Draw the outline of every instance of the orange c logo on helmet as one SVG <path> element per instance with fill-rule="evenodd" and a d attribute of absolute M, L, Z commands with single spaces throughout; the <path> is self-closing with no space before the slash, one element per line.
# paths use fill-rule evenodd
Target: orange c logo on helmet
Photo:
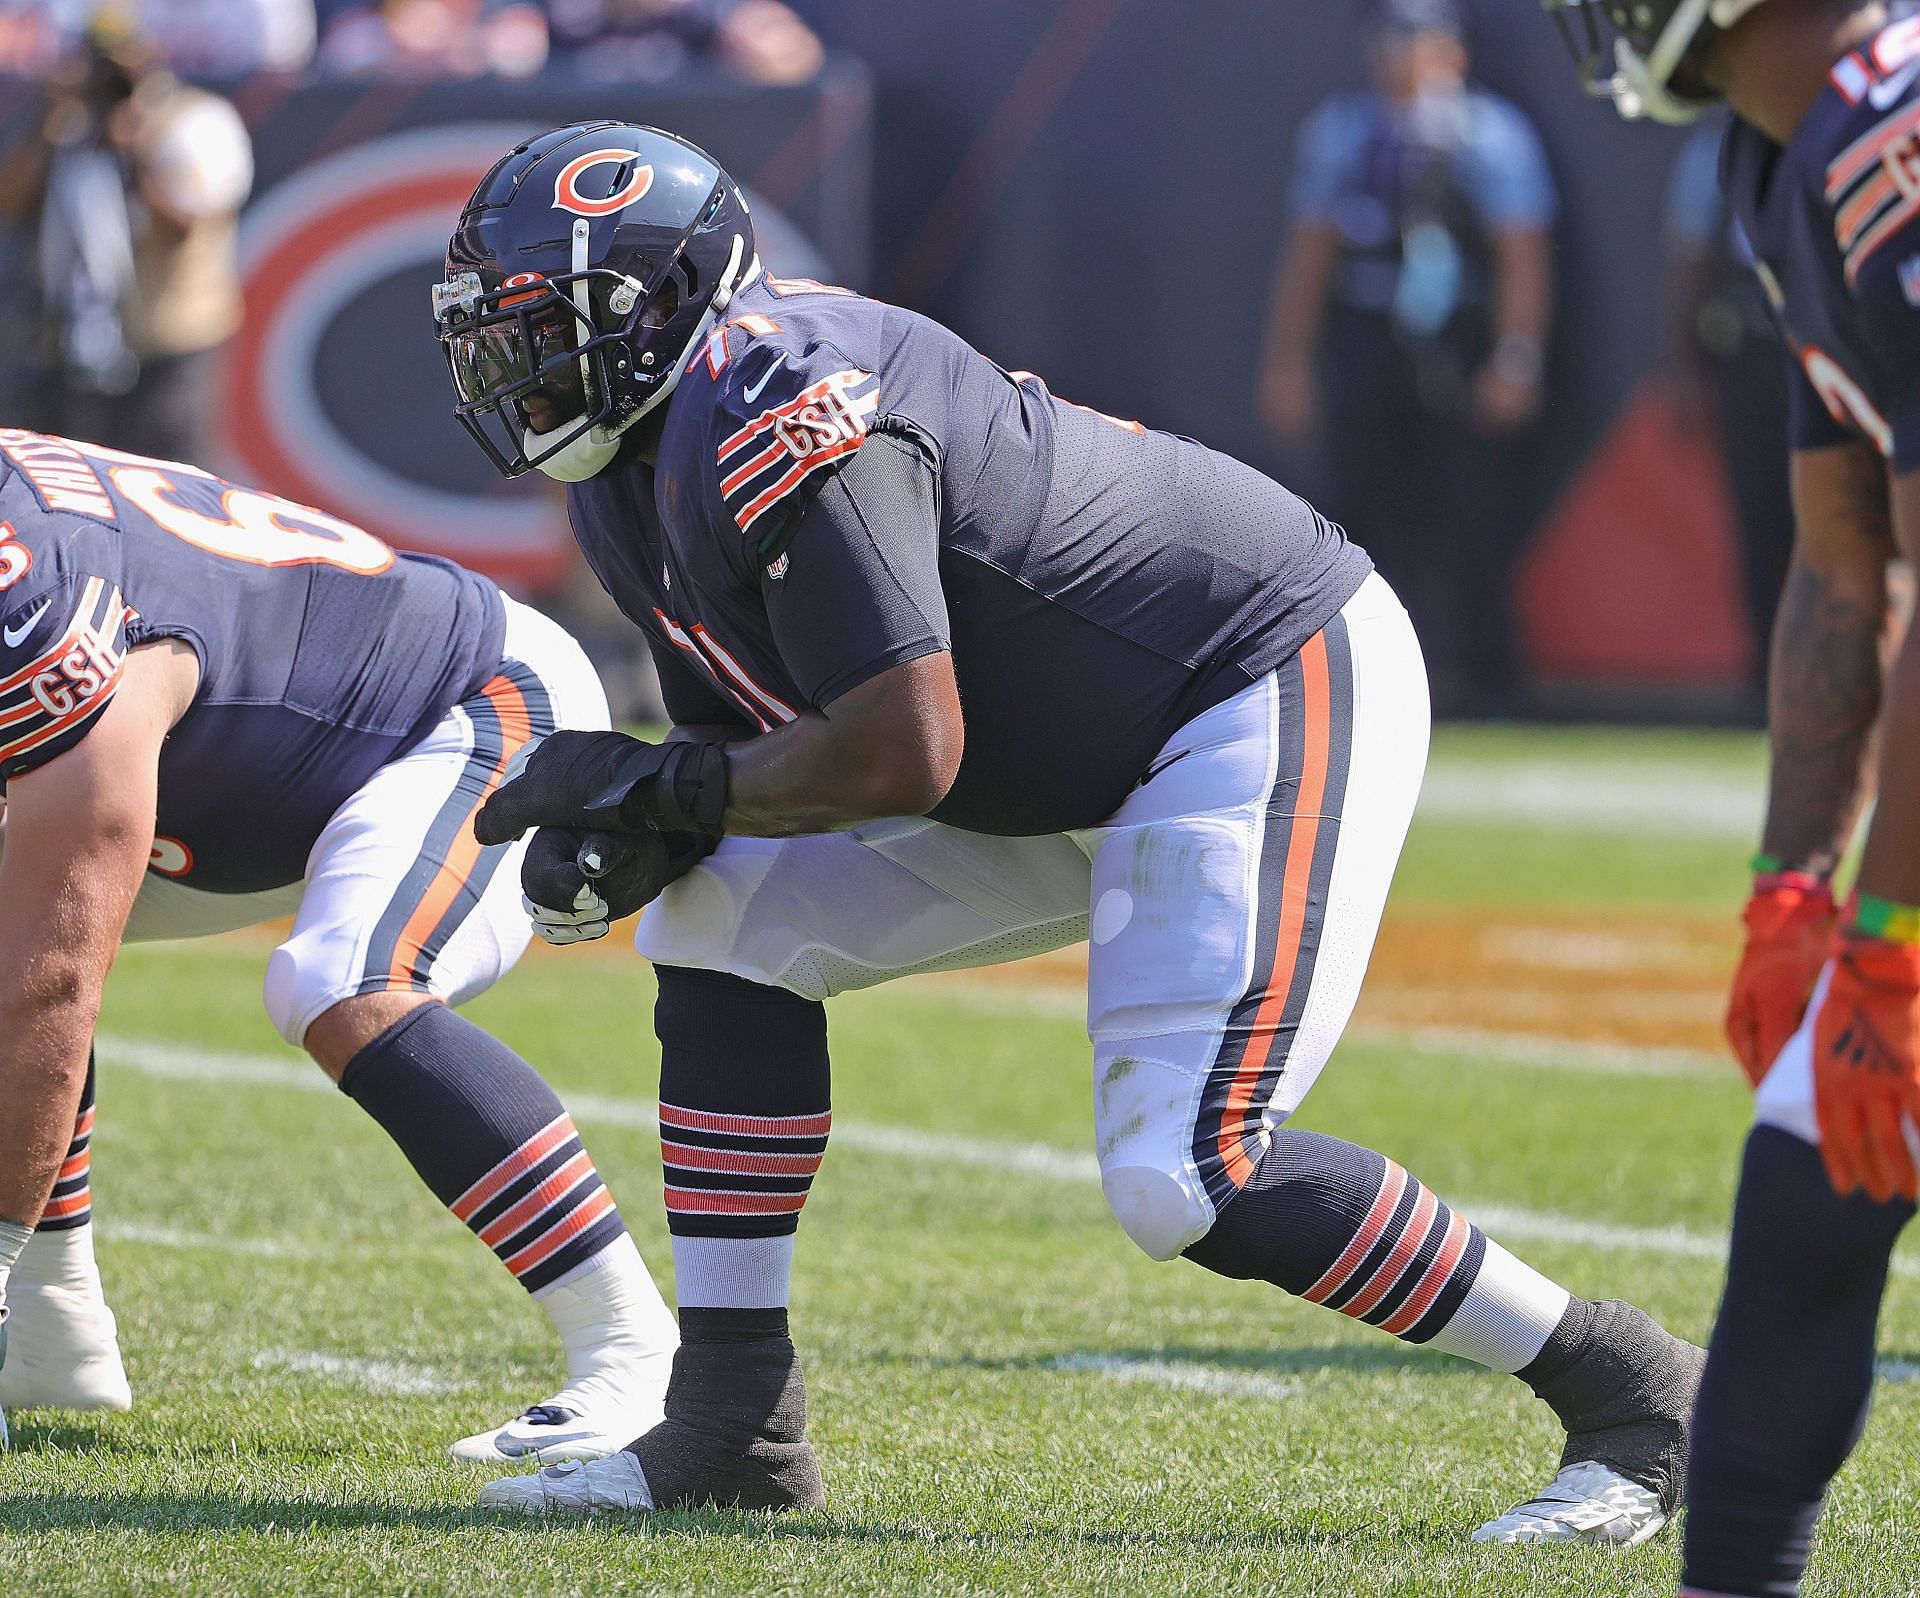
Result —
<path fill-rule="evenodd" d="M 605 216 L 616 212 L 643 196 L 651 186 L 654 174 L 651 165 L 643 164 L 636 167 L 624 185 L 603 199 L 590 199 L 579 192 L 578 183 L 587 171 L 598 165 L 609 163 L 629 163 L 638 160 L 637 152 L 620 149 L 601 149 L 576 158 L 565 166 L 556 177 L 554 207 L 590 217 Z"/>
<path fill-rule="evenodd" d="M 502 290 L 526 289 L 521 293 L 508 294 L 499 301 L 501 309 L 540 299 L 546 291 L 540 287 L 529 287 L 533 285 L 544 285 L 547 281 L 545 274 L 530 271 L 514 274 L 504 279 L 501 285 Z"/>

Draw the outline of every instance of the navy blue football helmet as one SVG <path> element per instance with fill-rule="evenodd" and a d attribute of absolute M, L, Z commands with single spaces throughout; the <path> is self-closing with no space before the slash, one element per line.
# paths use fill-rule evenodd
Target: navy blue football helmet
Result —
<path fill-rule="evenodd" d="M 1668 123 L 1690 122 L 1718 97 L 1700 79 L 1698 69 L 1715 36 L 1732 26 L 1764 0 L 1543 0 L 1579 63 L 1581 82 L 1590 94 L 1611 100 L 1624 118 L 1650 117 Z"/>
<path fill-rule="evenodd" d="M 665 399 L 735 293 L 757 270 L 749 209 L 737 185 L 708 155 L 687 141 L 653 128 L 605 120 L 574 124 L 545 133 L 513 149 L 483 178 L 464 210 L 447 249 L 445 279 L 432 291 L 436 325 L 456 394 L 455 414 L 504 476 L 514 477 L 536 467 L 560 481 L 583 481 L 612 462 L 624 432 Z"/>

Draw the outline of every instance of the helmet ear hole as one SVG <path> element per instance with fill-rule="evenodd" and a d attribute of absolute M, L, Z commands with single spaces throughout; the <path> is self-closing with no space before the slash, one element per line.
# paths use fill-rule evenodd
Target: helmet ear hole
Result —
<path fill-rule="evenodd" d="M 640 325 L 650 329 L 657 329 L 670 323 L 678 313 L 682 303 L 681 274 L 671 272 L 642 308 Z"/>

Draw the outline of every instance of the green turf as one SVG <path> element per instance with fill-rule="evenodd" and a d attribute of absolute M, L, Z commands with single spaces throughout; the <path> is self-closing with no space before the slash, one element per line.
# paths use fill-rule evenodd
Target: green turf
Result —
<path fill-rule="evenodd" d="M 1465 1541 L 1470 1525 L 1545 1478 L 1557 1445 L 1549 1415 L 1520 1388 L 1253 1286 L 1146 1261 L 1124 1240 L 1070 1157 L 1088 1151 L 1088 1048 L 1067 1007 L 1005 992 L 920 986 L 847 998 L 835 1008 L 837 1141 L 806 1217 L 796 1299 L 832 1513 L 783 1521 L 719 1514 L 533 1528 L 474 1512 L 475 1475 L 441 1460 L 445 1442 L 550 1391 L 558 1368 L 541 1318 L 418 1184 L 373 1124 L 324 1085 L 185 1080 L 104 1065 L 95 1175 L 103 1265 L 139 1400 L 132 1416 L 16 1416 L 17 1452 L 0 1458 L 0 1593 L 618 1593 L 1663 1594 L 1673 1587 L 1672 1540 L 1621 1557 L 1561 1549 L 1481 1551 Z M 1383 1147 L 1452 1197 L 1536 1223 L 1518 1250 L 1583 1293 L 1629 1295 L 1697 1337 L 1707 1330 L 1719 1286 L 1716 1260 L 1646 1246 L 1648 1233 L 1710 1239 L 1724 1226 L 1746 1095 L 1730 1076 L 1627 1077 L 1436 1058 L 1415 1062 L 1359 1042 L 1344 1048 L 1309 1102 L 1306 1123 Z M 1415 827 L 1405 886 L 1420 902 L 1696 909 L 1740 890 L 1737 840 L 1430 818 Z M 469 1012 L 540 1062 L 563 1092 L 642 1100 L 654 1090 L 646 969 L 585 957 L 533 961 Z M 1837 1487 L 1810 1595 L 1882 1595 L 1911 1586 L 1920 1459 L 1920 1383 L 1886 1382 L 1868 1439 Z M 212 1064 L 281 1051 L 258 1008 L 259 955 L 223 943 L 191 951 L 129 950 L 114 977 L 102 1034 L 199 1046 Z M 1493 733 L 1444 737 L 1436 766 L 1504 772 L 1540 758 L 1757 772 L 1752 741 Z M 586 1099 L 580 1120 L 651 1262 L 668 1276 L 653 1135 Z M 285 1357 L 314 1352 L 415 1366 L 442 1390 L 397 1399 L 289 1368 Z M 1008 1144 L 1042 1144 L 1068 1155 L 1036 1174 L 882 1148 L 879 1128 L 965 1137 L 979 1160 Z M 1057 1364 L 1100 1355 L 1174 1363 L 1242 1383 L 1225 1393 L 1170 1389 Z M 1920 1282 L 1900 1277 L 1882 1325 L 1888 1355 L 1920 1360 Z M 1602 1225 L 1600 1239 L 1573 1243 L 1538 1227 L 1555 1215 Z"/>

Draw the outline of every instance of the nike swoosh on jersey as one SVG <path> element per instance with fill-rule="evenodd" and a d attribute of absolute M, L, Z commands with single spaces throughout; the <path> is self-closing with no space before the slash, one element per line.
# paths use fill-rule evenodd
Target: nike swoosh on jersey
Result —
<path fill-rule="evenodd" d="M 748 405 L 755 402 L 770 380 L 779 363 L 775 362 L 769 365 L 767 369 L 755 383 L 743 389 L 743 398 Z"/>
<path fill-rule="evenodd" d="M 1872 86 L 1868 92 L 1868 98 L 1874 109 L 1885 110 L 1896 104 L 1920 71 L 1920 60 L 1910 64 L 1897 74 L 1887 78 Z"/>
<path fill-rule="evenodd" d="M 45 600 L 23 621 L 15 626 L 10 626 L 0 632 L 0 641 L 7 648 L 14 648 L 23 641 L 51 607 L 52 599 Z"/>

